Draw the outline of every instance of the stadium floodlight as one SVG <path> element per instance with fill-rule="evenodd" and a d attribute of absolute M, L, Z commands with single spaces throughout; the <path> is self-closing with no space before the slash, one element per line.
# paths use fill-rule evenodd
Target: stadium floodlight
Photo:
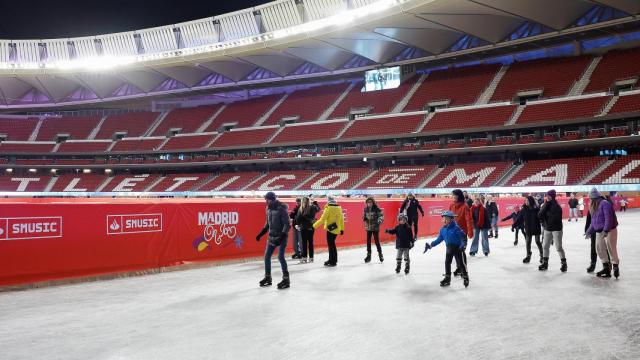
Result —
<path fill-rule="evenodd" d="M 367 157 L 363 157 L 363 162 L 367 162 L 368 161 Z"/>
<path fill-rule="evenodd" d="M 38 170 L 34 168 L 30 168 L 28 171 L 31 173 L 36 173 L 37 171 Z"/>
<path fill-rule="evenodd" d="M 83 172 L 85 174 L 89 174 L 91 173 L 91 169 L 83 169 L 82 173 Z"/>
<path fill-rule="evenodd" d="M 11 168 L 7 168 L 6 167 L 5 172 L 10 173 L 14 172 L 13 171 L 13 169 Z"/>
<path fill-rule="evenodd" d="M 109 174 L 113 172 L 112 171 L 111 169 L 106 169 L 104 170 L 105 174 Z"/>
<path fill-rule="evenodd" d="M 55 174 L 57 171 L 57 169 L 52 169 L 49 171 L 53 174 Z"/>

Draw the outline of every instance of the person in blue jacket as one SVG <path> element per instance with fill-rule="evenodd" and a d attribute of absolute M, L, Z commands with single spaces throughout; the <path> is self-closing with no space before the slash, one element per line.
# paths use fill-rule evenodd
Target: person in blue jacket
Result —
<path fill-rule="evenodd" d="M 455 214 L 451 211 L 445 211 L 441 213 L 443 226 L 440 230 L 438 238 L 429 245 L 428 241 L 425 245 L 425 253 L 430 249 L 444 241 L 446 245 L 445 272 L 445 276 L 439 285 L 443 287 L 449 286 L 451 281 L 451 264 L 454 257 L 456 258 L 456 262 L 460 265 L 461 275 L 463 279 L 465 288 L 469 285 L 469 278 L 466 264 L 463 260 L 462 253 L 465 245 L 463 239 L 466 240 L 466 235 L 454 220 Z"/>

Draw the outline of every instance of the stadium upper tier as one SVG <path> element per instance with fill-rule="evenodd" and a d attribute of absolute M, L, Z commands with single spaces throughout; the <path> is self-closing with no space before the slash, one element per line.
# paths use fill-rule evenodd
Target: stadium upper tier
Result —
<path fill-rule="evenodd" d="M 632 65 L 640 52 L 640 48 L 612 51 L 602 56 L 566 58 L 551 63 L 548 59 L 535 60 L 499 67 L 482 65 L 433 71 L 422 75 L 415 75 L 397 89 L 360 93 L 361 82 L 346 80 L 227 103 L 176 109 L 165 112 L 135 112 L 112 116 L 68 117 L 0 116 L 0 155 L 33 153 L 98 154 L 134 154 L 142 152 L 170 153 L 227 150 L 273 149 L 283 146 L 318 144 L 328 145 L 370 140 L 409 141 L 420 137 L 427 142 L 420 145 L 430 147 L 441 135 L 493 131 L 543 128 L 553 124 L 589 124 L 598 121 L 617 121 L 640 114 L 640 93 L 634 89 L 640 70 L 630 65 L 621 72 L 608 64 L 627 61 Z M 585 137 L 622 136 L 632 134 L 636 129 L 625 123 L 615 129 L 588 129 L 589 133 L 572 131 L 542 136 L 541 141 L 576 140 Z M 535 136 L 525 133 L 517 138 L 500 137 L 489 141 L 485 138 L 450 138 L 443 146 L 449 148 L 536 142 Z M 392 143 L 375 151 L 395 151 Z M 552 81 L 563 72 L 562 86 Z M 252 154 L 247 157 L 265 158 L 267 154 Z M 597 86 L 591 86 L 591 77 L 597 78 Z M 361 115 L 346 117 L 354 111 Z M 553 85 L 547 94 L 547 84 Z M 495 97 L 500 102 L 490 102 Z"/>
<path fill-rule="evenodd" d="M 634 40 L 640 3 L 627 0 L 543 0 L 278 0 L 257 7 L 183 23 L 120 33 L 62 39 L 0 40 L 0 108 L 30 108 L 100 103 L 151 96 L 184 95 L 196 90 L 210 93 L 260 83 L 298 81 L 302 78 L 335 76 L 347 73 L 359 74 L 364 70 L 385 66 L 420 63 L 437 64 L 470 59 L 498 57 L 532 49 L 547 48 L 550 52 L 567 51 L 573 46 L 580 51 L 593 49 L 592 39 L 613 33 L 617 42 Z M 546 87 L 548 95 L 564 93 L 589 59 L 577 60 L 562 66 L 553 83 L 535 83 L 536 87 Z M 453 105 L 469 105 L 483 88 L 474 87 L 452 97 L 453 83 L 451 88 L 442 88 L 436 93 L 424 93 L 420 101 L 448 97 Z M 515 84 L 522 80 L 514 68 L 490 100 L 505 100 Z M 334 101 L 337 88 L 328 90 L 315 106 L 300 116 L 301 122 L 316 118 L 323 103 Z M 600 90 L 608 81 L 608 77 L 625 75 L 613 59 L 603 64 L 611 71 L 587 90 Z M 461 76 L 474 76 L 478 83 L 490 80 L 492 68 L 486 68 L 489 73 L 471 74 L 451 74 L 452 80 Z M 267 124 L 275 124 L 278 117 L 288 115 L 291 108 L 284 108 L 265 120 Z M 347 96 L 345 104 L 357 104 L 368 99 L 354 92 Z M 326 116 L 341 117 L 348 110 L 339 106 Z M 390 104 L 381 102 L 373 109 L 378 112 L 388 112 Z M 447 79 L 435 75 L 423 85 L 428 86 Z M 304 101 L 305 95 L 300 93 L 290 101 Z M 408 108 L 416 108 L 416 103 L 411 101 Z"/>

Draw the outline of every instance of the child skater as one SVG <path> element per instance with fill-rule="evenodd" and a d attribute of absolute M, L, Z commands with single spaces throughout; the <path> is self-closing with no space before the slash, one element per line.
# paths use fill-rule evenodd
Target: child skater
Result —
<path fill-rule="evenodd" d="M 510 219 L 512 220 L 512 224 L 511 231 L 514 232 L 515 230 L 515 237 L 514 246 L 518 246 L 518 235 L 521 230 L 524 236 L 524 218 L 521 211 L 520 207 L 516 207 L 512 213 L 508 216 L 500 220 L 502 221 L 506 221 Z"/>
<path fill-rule="evenodd" d="M 396 273 L 399 273 L 401 269 L 402 258 L 404 254 L 405 266 L 405 274 L 408 274 L 410 270 L 410 262 L 409 251 L 414 245 L 415 239 L 411 227 L 407 222 L 407 216 L 403 214 L 399 214 L 397 218 L 398 220 L 398 225 L 394 228 L 385 230 L 386 233 L 396 235 L 397 262 Z"/>
<path fill-rule="evenodd" d="M 425 245 L 425 253 L 431 248 L 436 246 L 444 240 L 446 245 L 445 272 L 445 277 L 440 283 L 441 287 L 449 286 L 451 281 L 451 264 L 454 257 L 456 258 L 456 262 L 460 264 L 461 272 L 465 287 L 469 286 L 469 278 L 466 264 L 463 260 L 462 253 L 464 246 L 463 238 L 466 240 L 466 236 L 459 226 L 454 220 L 455 214 L 451 211 L 445 211 L 441 214 L 443 226 L 440 230 L 439 237 L 430 244 L 427 242 Z"/>

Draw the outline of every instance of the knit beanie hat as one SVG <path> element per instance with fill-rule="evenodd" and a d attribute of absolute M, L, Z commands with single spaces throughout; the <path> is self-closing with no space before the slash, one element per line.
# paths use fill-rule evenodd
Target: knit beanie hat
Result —
<path fill-rule="evenodd" d="M 595 188 L 595 187 L 591 189 L 589 193 L 589 198 L 592 199 L 596 199 L 602 197 L 601 193 Z"/>
<path fill-rule="evenodd" d="M 273 201 L 276 200 L 276 194 L 273 192 L 267 192 L 264 196 L 265 200 L 269 200 Z"/>
<path fill-rule="evenodd" d="M 332 196 L 328 196 L 327 198 L 328 204 L 335 205 L 337 204 L 335 198 Z"/>
<path fill-rule="evenodd" d="M 556 191 L 553 189 L 549 190 L 546 194 L 548 196 L 552 198 L 553 199 L 557 198 L 556 197 Z"/>

